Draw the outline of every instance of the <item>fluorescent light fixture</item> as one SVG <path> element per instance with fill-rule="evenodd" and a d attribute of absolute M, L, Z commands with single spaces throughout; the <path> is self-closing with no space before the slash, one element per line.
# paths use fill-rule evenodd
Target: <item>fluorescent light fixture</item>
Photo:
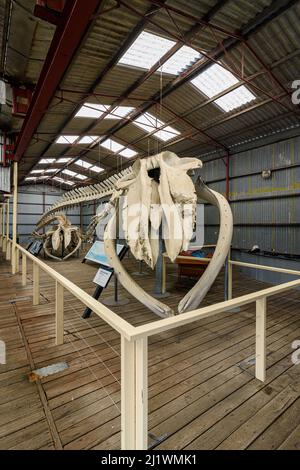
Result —
<path fill-rule="evenodd" d="M 99 119 L 103 114 L 103 113 L 107 112 L 111 105 L 106 105 L 89 103 L 85 103 L 76 114 L 75 117 L 84 117 L 88 118 Z M 125 106 L 120 106 L 115 108 L 113 112 L 105 114 L 105 119 L 120 119 L 124 117 L 135 109 L 133 107 Z"/>
<path fill-rule="evenodd" d="M 95 142 L 99 137 L 100 136 L 85 136 L 81 138 L 78 143 L 81 144 L 90 144 Z"/>
<path fill-rule="evenodd" d="M 58 159 L 57 162 L 58 163 L 67 163 L 71 160 L 73 159 L 69 157 L 62 157 Z"/>
<path fill-rule="evenodd" d="M 121 58 L 118 63 L 123 65 L 127 65 L 137 67 L 144 69 L 149 69 L 170 49 L 171 49 L 175 42 L 153 34 L 143 31 L 125 53 Z"/>
<path fill-rule="evenodd" d="M 137 152 L 132 150 L 133 149 L 126 148 L 119 153 L 119 154 L 126 158 L 131 158 L 137 154 Z"/>
<path fill-rule="evenodd" d="M 65 169 L 61 171 L 63 172 L 62 173 L 66 174 L 70 176 L 75 176 L 76 174 L 76 172 L 66 169 Z"/>
<path fill-rule="evenodd" d="M 54 162 L 55 160 L 55 158 L 44 158 L 46 159 L 42 159 L 37 163 L 40 164 L 50 164 Z"/>
<path fill-rule="evenodd" d="M 57 144 L 72 144 L 80 137 L 77 135 L 61 135 L 56 141 Z"/>
<path fill-rule="evenodd" d="M 158 129 L 166 124 L 156 117 L 147 112 L 146 112 L 133 121 L 134 124 L 149 133 L 156 129 Z M 166 126 L 163 130 L 159 130 L 152 135 L 156 136 L 159 139 L 165 141 L 171 140 L 171 139 L 180 134 L 180 132 L 170 126 Z"/>
<path fill-rule="evenodd" d="M 192 48 L 187 46 L 183 46 L 169 59 L 163 64 L 159 70 L 165 73 L 174 74 L 172 75 L 177 75 L 181 73 L 191 66 L 194 62 L 202 57 L 201 53 Z"/>
<path fill-rule="evenodd" d="M 93 166 L 89 169 L 92 171 L 96 173 L 100 173 L 100 172 L 104 171 L 104 169 L 100 167 L 95 165 L 96 166 Z"/>
<path fill-rule="evenodd" d="M 75 160 L 74 164 L 84 168 L 88 169 L 93 165 L 83 160 L 80 159 L 76 161 Z"/>
<path fill-rule="evenodd" d="M 33 170 L 29 173 L 34 174 L 39 174 L 44 173 L 44 170 Z"/>
<path fill-rule="evenodd" d="M 77 178 L 81 180 L 86 180 L 87 178 L 87 176 L 81 174 L 77 174 L 76 173 L 75 178 Z"/>
<path fill-rule="evenodd" d="M 53 173 L 59 170 L 57 169 L 59 168 L 49 168 L 51 169 L 47 169 L 43 172 L 46 173 Z"/>
<path fill-rule="evenodd" d="M 104 141 L 105 142 L 100 143 L 101 146 L 109 150 L 114 153 L 115 153 L 125 148 L 124 147 L 124 146 L 113 140 L 109 138 Z"/>
<path fill-rule="evenodd" d="M 234 75 L 219 64 L 213 64 L 208 69 L 201 73 L 190 82 L 205 95 L 210 98 L 211 98 L 233 86 L 238 83 L 238 79 Z M 243 85 L 238 88 L 230 92 L 226 95 L 215 100 L 214 103 L 226 112 L 239 107 L 257 98 Z"/>

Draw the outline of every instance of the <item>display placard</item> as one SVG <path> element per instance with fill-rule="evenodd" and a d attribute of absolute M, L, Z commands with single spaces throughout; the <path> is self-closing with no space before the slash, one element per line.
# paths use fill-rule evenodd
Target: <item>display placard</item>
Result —
<path fill-rule="evenodd" d="M 108 269 L 103 267 L 102 267 L 100 268 L 99 268 L 93 280 L 94 283 L 102 287 L 102 288 L 106 288 L 113 274 L 113 270 Z"/>
<path fill-rule="evenodd" d="M 31 244 L 27 250 L 30 253 L 35 256 L 37 256 L 41 250 L 43 245 L 43 242 L 39 240 L 36 240 Z"/>
<path fill-rule="evenodd" d="M 85 260 L 88 260 L 107 267 L 110 267 L 110 264 L 106 256 L 104 246 L 104 242 L 99 240 L 96 240 L 93 244 L 92 246 L 85 256 Z M 116 247 L 116 252 L 119 258 L 121 259 L 123 254 L 126 250 L 126 246 L 122 244 L 117 244 Z"/>

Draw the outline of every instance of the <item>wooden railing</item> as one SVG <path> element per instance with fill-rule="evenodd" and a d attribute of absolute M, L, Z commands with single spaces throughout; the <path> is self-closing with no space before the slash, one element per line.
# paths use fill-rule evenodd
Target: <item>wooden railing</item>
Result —
<path fill-rule="evenodd" d="M 256 269 L 262 269 L 300 276 L 300 271 L 290 270 L 233 261 L 229 261 L 228 285 L 230 294 L 229 300 L 221 302 L 172 317 L 161 319 L 142 326 L 134 327 L 88 294 L 45 263 L 32 255 L 19 245 L 14 245 L 8 237 L 1 236 L 0 245 L 5 247 L 7 260 L 8 252 L 10 259 L 16 258 L 16 272 L 19 272 L 19 259 L 21 255 L 22 283 L 25 287 L 27 280 L 27 261 L 31 261 L 33 265 L 33 304 L 38 305 L 40 296 L 40 290 L 39 279 L 41 270 L 55 280 L 56 299 L 55 304 L 56 332 L 56 345 L 62 344 L 64 339 L 64 291 L 67 290 L 113 328 L 121 335 L 121 449 L 147 449 L 148 443 L 148 337 L 157 334 L 218 314 L 228 312 L 235 308 L 256 302 L 255 371 L 255 377 L 261 381 L 265 381 L 266 375 L 266 326 L 267 298 L 300 286 L 300 279 L 274 286 L 249 294 L 232 298 L 232 265 Z M 11 255 L 15 248 L 14 257 Z"/>

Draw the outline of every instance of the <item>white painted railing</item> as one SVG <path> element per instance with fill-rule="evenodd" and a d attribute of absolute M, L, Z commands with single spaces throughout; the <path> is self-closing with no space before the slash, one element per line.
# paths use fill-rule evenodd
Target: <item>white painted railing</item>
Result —
<path fill-rule="evenodd" d="M 142 326 L 134 327 L 88 294 L 76 285 L 42 261 L 35 257 L 19 245 L 15 244 L 15 253 L 13 254 L 13 242 L 6 236 L 0 235 L 0 245 L 7 251 L 11 259 L 16 259 L 15 271 L 19 273 L 19 259 L 21 254 L 22 285 L 26 286 L 27 278 L 27 261 L 31 261 L 33 265 L 33 304 L 38 305 L 40 297 L 40 288 L 39 279 L 41 270 L 55 280 L 56 299 L 55 304 L 56 332 L 56 345 L 62 344 L 64 339 L 64 290 L 68 291 L 113 328 L 121 335 L 121 449 L 147 449 L 148 443 L 148 343 L 148 337 L 157 334 L 218 314 L 227 312 L 235 308 L 256 302 L 255 375 L 258 380 L 265 381 L 266 375 L 266 324 L 267 298 L 300 286 L 300 279 L 271 287 L 232 299 L 232 265 L 258 269 L 262 269 L 300 276 L 300 271 L 276 268 L 233 261 L 229 261 L 228 287 L 230 296 L 228 300 L 172 317 L 162 319 Z"/>

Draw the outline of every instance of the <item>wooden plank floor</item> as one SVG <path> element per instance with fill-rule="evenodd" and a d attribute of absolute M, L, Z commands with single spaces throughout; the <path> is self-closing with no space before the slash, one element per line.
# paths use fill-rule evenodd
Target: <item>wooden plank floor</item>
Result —
<path fill-rule="evenodd" d="M 267 338 L 267 380 L 264 385 L 253 377 L 255 316 L 254 305 L 247 306 L 238 312 L 220 315 L 152 337 L 149 342 L 149 446 L 159 449 L 300 449 L 300 365 L 292 365 L 292 341 L 300 339 L 300 296 L 298 290 L 268 301 Z M 0 449 L 120 449 L 120 336 L 96 316 L 84 321 L 81 316 L 84 307 L 68 292 L 65 296 L 65 345 L 54 346 L 54 281 L 41 274 L 41 305 L 32 307 L 32 272 L 28 270 L 28 286 L 22 287 L 20 273 L 12 278 L 9 265 L 2 256 L 0 263 L 0 339 L 7 343 L 7 364 L 0 367 Z M 96 270 L 95 266 L 80 264 L 80 259 L 75 258 L 63 263 L 53 261 L 49 264 L 91 294 L 95 287 L 91 281 Z M 114 307 L 115 311 L 132 324 L 139 325 L 159 319 L 121 289 L 121 294 L 131 300 L 126 306 Z M 65 371 L 45 378 L 37 383 L 29 383 L 27 375 L 31 370 L 64 361 L 69 365 Z M 265 288 L 265 284 L 243 277 L 237 271 L 234 276 L 234 296 Z M 186 291 L 184 287 L 178 289 L 174 268 L 168 269 L 168 290 L 172 295 L 165 302 L 175 307 Z M 204 302 L 207 305 L 223 300 L 223 279 L 220 275 Z M 151 292 L 154 286 L 154 277 L 147 269 L 147 276 L 134 278 Z M 125 257 L 124 263 L 130 272 L 138 270 L 137 262 Z M 111 286 L 102 298 L 113 295 Z"/>

